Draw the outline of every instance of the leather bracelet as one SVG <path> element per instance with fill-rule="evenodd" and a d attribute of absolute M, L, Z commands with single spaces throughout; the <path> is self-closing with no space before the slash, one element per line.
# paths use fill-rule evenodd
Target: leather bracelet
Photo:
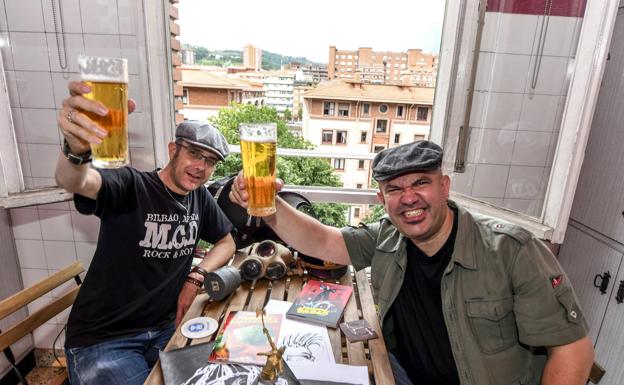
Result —
<path fill-rule="evenodd" d="M 198 265 L 195 265 L 191 270 L 192 273 L 197 273 L 201 275 L 205 278 L 209 274 L 208 271 Z"/>
<path fill-rule="evenodd" d="M 186 277 L 185 280 L 185 282 L 190 283 L 198 287 L 198 288 L 202 288 L 203 287 L 203 283 L 200 281 L 194 278 L 190 277 Z"/>

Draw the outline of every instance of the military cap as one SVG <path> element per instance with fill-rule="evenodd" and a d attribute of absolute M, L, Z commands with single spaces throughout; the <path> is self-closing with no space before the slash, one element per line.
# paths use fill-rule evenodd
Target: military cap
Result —
<path fill-rule="evenodd" d="M 430 141 L 421 140 L 410 143 L 386 149 L 377 154 L 372 163 L 373 177 L 376 181 L 383 181 L 391 179 L 407 173 L 426 170 L 434 170 L 441 166 L 443 151 L 440 146 Z"/>
<path fill-rule="evenodd" d="M 226 139 L 216 127 L 208 123 L 195 120 L 189 120 L 181 123 L 177 126 L 175 135 L 176 141 L 183 140 L 195 146 L 206 149 L 214 153 L 222 160 L 229 155 L 229 147 Z"/>

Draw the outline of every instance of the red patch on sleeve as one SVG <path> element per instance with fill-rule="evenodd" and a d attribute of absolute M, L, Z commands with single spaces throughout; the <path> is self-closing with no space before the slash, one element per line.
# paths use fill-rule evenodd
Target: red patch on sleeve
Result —
<path fill-rule="evenodd" d="M 558 275 L 560 276 L 551 277 L 550 279 L 552 288 L 556 288 L 563 280 L 563 275 Z"/>

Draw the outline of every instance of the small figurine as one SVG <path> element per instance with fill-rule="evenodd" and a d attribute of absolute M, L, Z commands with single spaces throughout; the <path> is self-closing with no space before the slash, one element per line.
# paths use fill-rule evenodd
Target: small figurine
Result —
<path fill-rule="evenodd" d="M 273 384 L 284 370 L 282 359 L 283 354 L 286 348 L 284 345 L 278 349 L 264 324 L 264 318 L 265 311 L 262 309 L 256 309 L 256 316 L 260 316 L 262 321 L 263 332 L 266 336 L 271 347 L 271 351 L 257 353 L 257 355 L 267 356 L 267 361 L 261 371 L 260 376 L 262 380 Z"/>

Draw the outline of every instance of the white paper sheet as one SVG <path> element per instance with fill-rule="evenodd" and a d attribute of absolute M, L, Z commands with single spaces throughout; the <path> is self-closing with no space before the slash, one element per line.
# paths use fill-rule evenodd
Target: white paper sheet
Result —
<path fill-rule="evenodd" d="M 302 363 L 292 363 L 288 365 L 297 379 L 303 384 L 312 384 L 316 381 L 326 384 L 347 385 L 369 385 L 368 370 L 366 366 L 357 366 L 337 364 L 323 363 L 308 364 Z"/>
<path fill-rule="evenodd" d="M 297 362 L 312 363 L 335 363 L 328 332 L 326 327 L 289 319 L 287 319 L 284 315 L 277 344 L 279 346 L 286 345 L 287 347 L 283 356 L 284 360 L 289 364 Z M 271 299 L 265 307 L 266 313 L 285 314 L 293 303 Z"/>

